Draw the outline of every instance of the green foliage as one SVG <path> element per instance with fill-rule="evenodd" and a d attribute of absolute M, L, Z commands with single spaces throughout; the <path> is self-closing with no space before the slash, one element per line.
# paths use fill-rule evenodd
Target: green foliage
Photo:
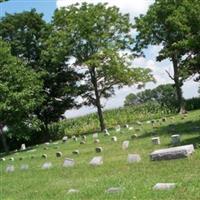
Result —
<path fill-rule="evenodd" d="M 200 98 L 198 97 L 194 98 L 188 99 L 186 101 L 186 109 L 190 111 L 191 110 L 195 110 L 200 109 Z"/>
<path fill-rule="evenodd" d="M 4 126 L 9 126 L 10 130 L 14 129 L 16 131 L 22 130 L 16 134 L 16 137 L 22 137 L 22 131 L 24 128 L 28 129 L 34 126 L 34 122 L 37 121 L 33 113 L 34 109 L 42 103 L 43 99 L 41 94 L 42 88 L 42 83 L 39 79 L 40 77 L 33 70 L 29 69 L 18 59 L 11 55 L 10 48 L 8 44 L 0 40 L 1 51 L 0 52 L 0 123 L 1 127 Z"/>
<path fill-rule="evenodd" d="M 160 85 L 154 89 L 148 89 L 143 91 L 136 94 L 129 94 L 126 98 L 124 104 L 125 106 L 143 104 L 149 102 L 157 102 L 161 107 L 165 107 L 172 110 L 176 109 L 177 106 L 176 93 L 174 86 L 171 84 L 167 84 L 165 85 Z"/>

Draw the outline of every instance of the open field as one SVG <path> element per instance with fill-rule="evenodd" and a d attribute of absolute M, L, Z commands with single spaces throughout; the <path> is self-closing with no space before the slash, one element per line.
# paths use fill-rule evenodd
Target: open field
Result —
<path fill-rule="evenodd" d="M 26 151 L 13 154 L 6 157 L 6 162 L 0 162 L 1 175 L 0 179 L 0 199 L 5 200 L 61 200 L 65 199 L 70 200 L 106 200 L 110 199 L 133 200 L 196 200 L 200 199 L 200 148 L 200 110 L 189 113 L 187 117 L 183 119 L 181 116 L 167 117 L 165 123 L 160 120 L 154 125 L 157 127 L 152 127 L 152 124 L 142 123 L 141 126 L 135 124 L 129 125 L 134 127 L 132 131 L 124 127 L 120 133 L 110 130 L 111 136 L 104 136 L 103 133 L 99 135 L 100 143 L 94 145 L 92 135 L 88 135 L 86 144 L 80 144 L 80 138 L 77 142 L 70 140 L 65 143 L 60 142 L 57 144 L 50 144 L 47 150 L 45 144 L 35 147 L 36 151 L 32 152 Z M 181 144 L 194 144 L 196 148 L 194 153 L 189 159 L 183 159 L 167 161 L 150 161 L 149 157 L 149 153 L 156 149 L 165 148 L 170 146 L 170 136 L 176 133 L 181 135 Z M 158 182 L 170 182 L 178 184 L 175 189 L 168 191 L 155 191 L 151 188 Z M 127 164 L 127 157 L 128 153 L 139 153 L 142 159 L 139 163 Z M 98 155 L 103 156 L 104 164 L 98 167 L 93 167 L 89 165 L 89 160 Z M 75 160 L 75 166 L 71 168 L 63 168 L 63 164 L 64 158 L 71 158 Z M 111 187 L 120 187 L 122 192 L 114 194 L 105 193 L 105 190 Z M 161 141 L 161 145 L 153 145 L 151 142 L 151 136 L 160 136 Z M 51 169 L 45 170 L 41 169 L 42 164 L 49 161 L 54 165 Z M 12 173 L 6 173 L 5 170 L 8 164 L 14 165 L 16 170 Z M 128 150 L 122 150 L 121 145 L 124 140 L 129 140 L 130 144 Z M 26 171 L 20 171 L 21 164 L 28 164 L 30 168 Z M 75 194 L 68 194 L 67 191 L 72 188 L 77 189 L 81 192 Z M 96 154 L 95 149 L 98 145 L 104 148 L 103 152 Z M 64 155 L 60 158 L 56 158 L 55 153 L 60 150 Z M 72 150 L 79 149 L 80 155 L 73 155 Z M 119 140 L 116 142 L 111 141 L 111 137 L 115 135 Z M 48 154 L 47 160 L 41 158 L 41 154 Z M 138 138 L 131 140 L 132 134 L 138 134 Z M 14 157 L 16 161 L 9 161 L 9 157 Z M 23 156 L 23 160 L 18 159 Z M 34 154 L 35 158 L 31 159 Z"/>

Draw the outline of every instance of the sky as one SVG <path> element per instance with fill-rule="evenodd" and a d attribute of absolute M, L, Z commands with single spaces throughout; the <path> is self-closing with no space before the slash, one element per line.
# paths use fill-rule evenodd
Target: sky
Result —
<path fill-rule="evenodd" d="M 129 13 L 131 21 L 134 22 L 134 17 L 138 16 L 141 14 L 145 14 L 149 7 L 155 0 L 77 0 L 29 0 L 11 0 L 0 4 L 0 17 L 4 16 L 6 12 L 11 13 L 20 12 L 34 8 L 39 12 L 44 13 L 44 18 L 46 21 L 50 21 L 52 16 L 55 9 L 58 8 L 79 2 L 79 3 L 84 2 L 93 3 L 106 2 L 110 5 L 114 5 L 119 7 L 122 13 Z M 162 47 L 156 46 L 150 46 L 145 52 L 145 57 L 138 58 L 133 61 L 133 66 L 140 66 L 149 67 L 152 71 L 157 82 L 156 84 L 148 83 L 145 88 L 146 89 L 154 88 L 160 84 L 173 83 L 169 78 L 165 70 L 168 70 L 173 75 L 172 65 L 170 61 L 166 60 L 162 62 L 156 62 L 156 56 L 161 48 Z M 103 102 L 104 109 L 115 108 L 123 106 L 124 99 L 128 94 L 133 93 L 139 92 L 134 86 L 132 87 L 125 87 L 122 89 L 116 91 L 116 95 L 109 99 Z M 184 95 L 185 98 L 189 98 L 193 97 L 198 96 L 197 90 L 199 84 L 194 82 L 191 77 L 188 81 L 186 81 L 183 87 Z M 65 113 L 66 117 L 74 117 L 87 114 L 88 113 L 97 111 L 94 107 L 83 107 L 78 110 L 73 109 Z"/>

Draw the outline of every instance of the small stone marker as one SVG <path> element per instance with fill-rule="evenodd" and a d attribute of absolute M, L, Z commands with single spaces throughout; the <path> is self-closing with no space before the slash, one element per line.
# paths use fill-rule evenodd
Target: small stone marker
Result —
<path fill-rule="evenodd" d="M 12 157 L 8 159 L 11 161 L 14 161 L 14 157 Z"/>
<path fill-rule="evenodd" d="M 77 155 L 80 153 L 79 150 L 75 150 L 71 153 Z"/>
<path fill-rule="evenodd" d="M 93 158 L 92 159 L 89 164 L 93 166 L 99 166 L 103 164 L 103 157 L 102 156 L 98 156 Z"/>
<path fill-rule="evenodd" d="M 68 194 L 77 193 L 79 193 L 79 190 L 75 189 L 69 189 L 68 192 Z"/>
<path fill-rule="evenodd" d="M 130 127 L 127 129 L 132 130 L 133 130 L 133 127 Z"/>
<path fill-rule="evenodd" d="M 5 158 L 1 158 L 0 160 L 2 161 L 6 161 L 6 159 Z"/>
<path fill-rule="evenodd" d="M 108 189 L 107 188 L 106 193 L 117 193 L 122 192 L 122 189 L 118 187 L 112 187 Z"/>
<path fill-rule="evenodd" d="M 98 133 L 94 133 L 92 137 L 94 138 L 92 139 L 97 139 L 98 137 Z"/>
<path fill-rule="evenodd" d="M 141 160 L 141 158 L 139 154 L 128 154 L 128 156 L 127 160 L 129 164 L 135 163 L 136 162 L 140 162 Z"/>
<path fill-rule="evenodd" d="M 79 139 L 75 136 L 72 136 L 72 138 L 75 142 L 76 141 Z"/>
<path fill-rule="evenodd" d="M 57 158 L 62 157 L 62 152 L 56 152 L 56 156 Z"/>
<path fill-rule="evenodd" d="M 13 165 L 8 165 L 6 168 L 6 172 L 9 173 L 11 173 L 15 171 L 15 169 Z"/>
<path fill-rule="evenodd" d="M 110 136 L 110 134 L 106 128 L 104 131 L 104 136 Z"/>
<path fill-rule="evenodd" d="M 155 190 L 168 190 L 173 189 L 177 186 L 176 185 L 175 183 L 158 183 L 152 188 Z"/>
<path fill-rule="evenodd" d="M 20 151 L 21 150 L 22 151 L 26 150 L 26 146 L 27 145 L 23 144 L 22 143 Z"/>
<path fill-rule="evenodd" d="M 42 165 L 42 169 L 50 169 L 52 167 L 52 163 L 51 162 L 47 162 Z"/>
<path fill-rule="evenodd" d="M 38 149 L 33 149 L 26 152 L 29 153 L 36 152 L 37 150 Z"/>
<path fill-rule="evenodd" d="M 115 128 L 116 133 L 117 132 L 120 132 L 121 128 L 120 125 L 117 125 Z"/>
<path fill-rule="evenodd" d="M 156 145 L 160 145 L 160 137 L 154 137 L 150 140 L 152 140 L 152 144 Z"/>
<path fill-rule="evenodd" d="M 47 154 L 43 154 L 42 157 L 42 158 L 47 159 Z"/>
<path fill-rule="evenodd" d="M 80 144 L 85 144 L 86 142 L 85 141 L 81 141 Z"/>
<path fill-rule="evenodd" d="M 177 146 L 175 145 L 180 145 L 181 141 L 180 140 L 180 135 L 178 134 L 174 135 L 172 135 L 171 138 L 172 145 Z"/>
<path fill-rule="evenodd" d="M 83 135 L 82 138 L 82 140 L 86 141 L 87 137 L 88 136 Z"/>
<path fill-rule="evenodd" d="M 129 128 L 129 125 L 127 124 L 125 124 L 125 128 Z"/>
<path fill-rule="evenodd" d="M 23 172 L 24 171 L 28 170 L 29 166 L 28 164 L 22 164 L 20 168 Z"/>
<path fill-rule="evenodd" d="M 95 151 L 97 152 L 95 153 L 100 153 L 104 150 L 103 149 L 102 147 L 96 147 Z"/>
<path fill-rule="evenodd" d="M 73 167 L 75 165 L 75 161 L 73 159 L 67 158 L 64 160 L 63 167 Z"/>
<path fill-rule="evenodd" d="M 114 136 L 110 139 L 114 142 L 117 142 L 117 138 L 118 137 Z"/>
<path fill-rule="evenodd" d="M 139 121 L 137 121 L 136 124 L 140 126 L 143 124 Z"/>
<path fill-rule="evenodd" d="M 67 135 L 66 137 L 65 135 L 62 139 L 62 142 L 65 143 L 68 139 Z"/>
<path fill-rule="evenodd" d="M 46 142 L 45 145 L 49 146 L 51 144 L 48 142 Z"/>
<path fill-rule="evenodd" d="M 100 140 L 99 139 L 95 139 L 94 142 L 95 143 L 100 143 Z"/>
<path fill-rule="evenodd" d="M 129 141 L 127 140 L 128 141 L 123 141 L 122 146 L 123 151 L 124 150 L 128 149 L 129 145 Z"/>
<path fill-rule="evenodd" d="M 164 149 L 157 150 L 151 153 L 150 156 L 151 160 L 156 161 L 162 160 L 166 160 L 182 158 L 189 157 L 194 151 L 194 147 L 191 143 L 191 145 L 187 145 L 176 147 L 175 147 Z"/>
<path fill-rule="evenodd" d="M 138 135 L 137 134 L 133 134 L 131 137 L 131 139 L 134 139 L 138 137 Z"/>

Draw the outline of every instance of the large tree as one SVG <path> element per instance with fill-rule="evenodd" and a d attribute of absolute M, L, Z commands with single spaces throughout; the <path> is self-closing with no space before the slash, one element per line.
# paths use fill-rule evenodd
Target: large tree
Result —
<path fill-rule="evenodd" d="M 132 58 L 129 54 L 133 43 L 132 34 L 132 25 L 130 22 L 128 14 L 122 15 L 117 7 L 108 7 L 108 5 L 99 3 L 98 5 L 84 3 L 80 5 L 76 4 L 56 11 L 53 21 L 55 35 L 57 35 L 57 41 L 60 45 L 60 53 L 65 46 L 65 42 L 70 49 L 71 55 L 74 61 L 73 65 L 79 73 L 83 74 L 82 84 L 86 89 L 82 97 L 85 105 L 92 105 L 97 108 L 101 130 L 104 130 L 106 126 L 104 120 L 102 110 L 103 107 L 101 102 L 102 98 L 107 98 L 113 95 L 116 87 L 120 88 L 126 85 L 130 85 L 138 83 L 143 84 L 148 81 L 152 80 L 152 76 L 150 74 L 148 69 L 136 68 L 132 68 L 131 65 Z"/>
<path fill-rule="evenodd" d="M 0 41 L 0 48 L 1 46 L 0 55 L 0 136 L 4 146 L 5 151 L 8 151 L 8 148 L 6 144 L 3 128 L 7 126 L 10 130 L 13 127 L 28 127 L 32 126 L 35 120 L 33 112 L 36 107 L 42 103 L 43 99 L 41 94 L 42 90 L 42 82 L 38 79 L 40 78 L 37 73 L 32 70 L 27 68 L 20 60 L 13 56 L 11 54 L 9 45 L 1 40 Z M 20 131 L 16 137 L 20 137 Z"/>
<path fill-rule="evenodd" d="M 157 58 L 158 61 L 161 61 L 165 59 L 169 59 L 173 64 L 174 74 L 172 75 L 167 72 L 171 79 L 174 81 L 176 90 L 177 97 L 179 108 L 180 113 L 183 113 L 185 110 L 184 105 L 184 101 L 181 88 L 184 81 L 189 75 L 186 69 L 186 66 L 182 64 L 182 62 L 186 53 L 186 49 L 179 47 L 179 44 L 186 38 L 190 31 L 190 28 L 187 23 L 188 12 L 187 14 L 187 2 L 191 0 L 175 0 L 177 1 L 169 0 L 155 0 L 155 4 L 151 5 L 146 14 L 136 18 L 136 24 L 135 26 L 138 32 L 136 49 L 140 51 L 144 48 L 148 47 L 148 45 L 159 45 L 162 47 Z"/>
<path fill-rule="evenodd" d="M 10 43 L 11 47 L 11 51 L 12 55 L 16 56 L 22 60 L 30 67 L 30 66 L 38 73 L 42 75 L 41 78 L 44 83 L 43 90 L 43 94 L 42 94 L 45 98 L 42 105 L 36 108 L 35 113 L 42 123 L 40 128 L 45 135 L 45 140 L 48 140 L 50 136 L 49 129 L 49 124 L 58 121 L 67 109 L 71 109 L 73 107 L 77 105 L 75 99 L 79 93 L 79 86 L 76 84 L 80 77 L 72 68 L 70 68 L 66 61 L 67 57 L 59 59 L 62 54 L 60 56 L 56 51 L 59 46 L 59 43 L 54 43 L 51 36 L 52 28 L 51 24 L 46 23 L 43 19 L 42 14 L 38 14 L 33 8 L 33 10 L 15 14 L 6 14 L 0 21 L 0 35 L 2 39 Z M 62 50 L 68 55 L 68 48 Z M 52 45 L 48 45 L 48 41 L 52 41 Z"/>

